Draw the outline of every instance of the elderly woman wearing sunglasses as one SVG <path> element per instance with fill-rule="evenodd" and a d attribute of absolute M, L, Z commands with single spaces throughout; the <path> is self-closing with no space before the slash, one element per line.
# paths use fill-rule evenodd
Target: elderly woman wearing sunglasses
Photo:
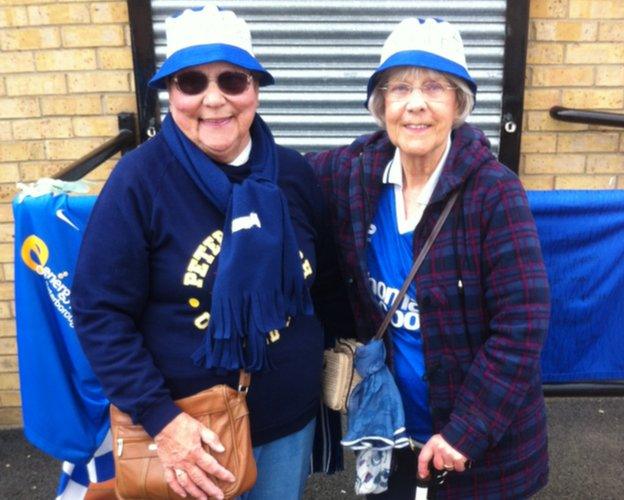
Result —
<path fill-rule="evenodd" d="M 257 113 L 260 86 L 272 84 L 274 79 L 253 56 L 249 29 L 241 18 L 210 5 L 201 10 L 189 10 L 166 21 L 168 57 L 149 84 L 169 91 L 169 111 L 159 134 L 122 159 L 109 178 L 94 208 L 81 250 L 72 295 L 76 329 L 86 354 L 110 401 L 133 417 L 156 440 L 168 483 L 179 496 L 223 498 L 211 477 L 228 480 L 232 475 L 215 460 L 222 448 L 215 434 L 176 407 L 173 401 L 220 383 L 236 386 L 240 367 L 253 373 L 248 397 L 252 439 L 258 470 L 256 486 L 244 497 L 256 499 L 295 499 L 301 496 L 308 472 L 315 417 L 319 406 L 323 340 L 323 328 L 313 313 L 312 302 L 327 326 L 331 320 L 329 294 L 340 288 L 333 279 L 333 254 L 323 226 L 322 196 L 309 165 L 298 153 L 276 145 L 269 129 Z M 211 452 L 204 451 L 200 442 L 208 443 Z"/>
<path fill-rule="evenodd" d="M 393 318 L 390 342 L 395 379 L 403 400 L 407 430 L 419 455 L 408 449 L 396 451 L 396 469 L 390 474 L 387 491 L 371 498 L 413 499 L 418 476 L 427 477 L 431 466 L 447 476 L 436 498 L 527 498 L 547 483 L 548 465 L 545 409 L 540 380 L 540 352 L 549 323 L 549 290 L 535 225 L 520 180 L 493 156 L 483 132 L 463 122 L 472 109 L 477 87 L 467 68 L 463 45 L 458 29 L 439 19 L 409 19 L 399 24 L 384 43 L 380 65 L 368 81 L 367 107 L 384 130 L 357 139 L 351 145 L 308 157 L 318 175 L 330 206 L 331 221 L 341 253 L 360 340 L 372 337 L 449 199 L 458 192 L 458 199 Z M 357 474 L 364 483 L 374 476 L 368 469 Z M 369 492 L 384 490 L 371 483 Z"/>

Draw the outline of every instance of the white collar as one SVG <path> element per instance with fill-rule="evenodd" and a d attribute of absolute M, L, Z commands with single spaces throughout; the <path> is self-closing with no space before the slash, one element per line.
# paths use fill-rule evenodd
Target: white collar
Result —
<path fill-rule="evenodd" d="M 246 163 L 249 159 L 252 147 L 252 141 L 251 138 L 247 146 L 243 150 L 233 161 L 228 163 L 229 165 L 237 167 L 242 165 Z"/>
<path fill-rule="evenodd" d="M 420 192 L 418 203 L 422 203 L 426 205 L 429 201 L 441 174 L 442 168 L 449 154 L 451 145 L 451 137 L 449 135 L 444 153 L 435 168 L 433 172 Z M 394 184 L 402 188 L 403 181 L 402 177 L 403 173 L 402 165 L 400 157 L 400 150 L 396 147 L 394 156 L 385 169 L 382 178 L 382 182 L 388 184 Z"/>
<path fill-rule="evenodd" d="M 399 149 L 396 148 L 393 159 L 389 162 L 384 171 L 382 178 L 383 184 L 394 184 L 396 216 L 398 229 L 401 234 L 408 232 L 413 231 L 420 220 L 436 186 L 449 153 L 451 145 L 451 137 L 449 135 L 444 153 L 434 170 L 419 194 L 417 202 L 420 208 L 415 218 L 409 219 L 405 219 L 405 214 L 402 190 L 403 178 L 402 179 L 403 172 Z"/>

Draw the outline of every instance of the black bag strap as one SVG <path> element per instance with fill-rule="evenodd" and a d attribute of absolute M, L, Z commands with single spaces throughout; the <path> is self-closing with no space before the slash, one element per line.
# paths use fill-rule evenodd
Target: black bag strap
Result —
<path fill-rule="evenodd" d="M 432 231 L 416 259 L 412 267 L 391 307 L 373 338 L 376 339 L 381 339 L 385 333 L 390 322 L 394 314 L 398 308 L 415 276 L 441 229 L 456 201 L 459 195 L 459 189 L 451 197 L 446 204 Z"/>

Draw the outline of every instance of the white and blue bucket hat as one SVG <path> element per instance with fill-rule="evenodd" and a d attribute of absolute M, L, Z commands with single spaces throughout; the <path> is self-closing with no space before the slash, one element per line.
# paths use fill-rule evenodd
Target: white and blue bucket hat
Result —
<path fill-rule="evenodd" d="M 460 33 L 456 28 L 444 20 L 432 18 L 409 18 L 401 21 L 386 39 L 382 49 L 379 65 L 368 81 L 366 106 L 367 108 L 371 95 L 383 72 L 389 69 L 397 67 L 417 67 L 429 69 L 453 75 L 465 81 L 476 98 L 477 84 L 469 73 L 466 62 L 464 48 Z"/>
<path fill-rule="evenodd" d="M 209 4 L 201 9 L 186 9 L 179 15 L 166 18 L 165 25 L 167 47 L 166 52 L 167 58 L 149 82 L 150 86 L 159 89 L 165 89 L 168 78 L 185 68 L 216 62 L 226 62 L 243 68 L 255 73 L 259 78 L 259 86 L 273 85 L 274 81 L 272 76 L 254 56 L 250 31 L 245 21 L 235 15 L 233 11 L 221 10 L 215 5 Z"/>

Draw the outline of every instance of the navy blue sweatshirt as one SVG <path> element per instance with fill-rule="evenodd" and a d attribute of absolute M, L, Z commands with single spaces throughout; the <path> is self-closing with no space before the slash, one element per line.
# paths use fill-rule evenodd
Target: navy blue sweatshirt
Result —
<path fill-rule="evenodd" d="M 204 340 L 218 260 L 224 217 L 201 192 L 172 154 L 160 134 L 121 159 L 98 197 L 83 239 L 72 290 L 72 305 L 77 333 L 84 350 L 110 401 L 131 416 L 154 436 L 180 412 L 172 401 L 220 383 L 236 386 L 238 373 L 219 375 L 194 364 L 190 357 Z M 299 430 L 315 416 L 319 406 L 323 341 L 323 328 L 316 316 L 299 316 L 287 327 L 269 339 L 269 355 L 276 369 L 253 374 L 248 397 L 253 445 L 257 446 Z M 278 146 L 279 173 L 278 184 L 287 198 L 293 225 L 305 265 L 309 265 L 306 282 L 311 288 L 316 311 L 330 328 L 333 320 L 338 325 L 347 317 L 341 303 L 332 243 L 326 235 L 320 191 L 308 164 L 297 152 Z M 234 183 L 248 175 L 248 168 L 223 165 L 222 169 Z M 254 262 L 242 263 L 253 267 Z"/>

